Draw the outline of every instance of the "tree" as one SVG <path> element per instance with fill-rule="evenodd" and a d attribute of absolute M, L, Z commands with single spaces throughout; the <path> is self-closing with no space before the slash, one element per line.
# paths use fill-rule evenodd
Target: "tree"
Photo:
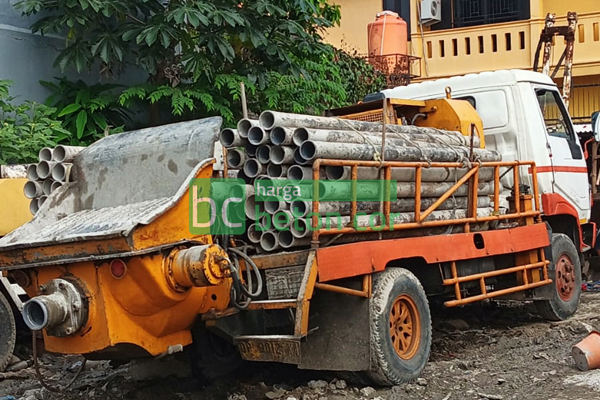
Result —
<path fill-rule="evenodd" d="M 241 0 L 173 0 L 166 2 L 157 0 L 22 0 L 16 4 L 26 16 L 43 12 L 45 16 L 32 26 L 32 31 L 44 34 L 66 34 L 67 44 L 54 63 L 63 70 L 70 68 L 80 71 L 98 66 L 101 75 L 115 75 L 124 70 L 132 62 L 148 74 L 147 84 L 127 89 L 121 97 L 122 104 L 138 98 L 156 104 L 169 98 L 173 114 L 178 116 L 194 111 L 195 116 L 219 113 L 229 121 L 235 119 L 232 109 L 239 110 L 240 82 L 245 82 L 251 95 L 258 100 L 251 105 L 257 108 L 269 103 L 269 84 L 288 85 L 298 83 L 314 90 L 325 91 L 330 103 L 341 103 L 345 102 L 343 85 L 333 65 L 334 52 L 332 47 L 322 42 L 322 31 L 339 23 L 340 11 L 338 6 L 328 4 L 326 0 L 256 0 L 245 2 Z M 321 108 L 313 105 L 296 102 L 295 110 Z"/>

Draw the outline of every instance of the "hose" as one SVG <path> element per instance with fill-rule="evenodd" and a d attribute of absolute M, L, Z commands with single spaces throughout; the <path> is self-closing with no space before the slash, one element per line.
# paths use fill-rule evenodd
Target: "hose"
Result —
<path fill-rule="evenodd" d="M 233 283 L 230 294 L 231 300 L 235 307 L 239 309 L 246 309 L 249 305 L 252 299 L 256 299 L 262 294 L 263 286 L 263 282 L 262 277 L 258 268 L 251 258 L 245 253 L 234 247 L 229 247 L 227 250 L 230 254 L 232 260 L 229 264 Z M 246 267 L 247 277 L 247 285 L 244 285 L 240 278 L 239 265 L 238 257 L 244 259 L 244 260 L 250 268 Z M 256 288 L 253 292 L 253 273 L 256 277 Z"/>
<path fill-rule="evenodd" d="M 82 372 L 84 370 L 87 360 L 84 358 L 81 365 L 73 378 L 68 382 L 66 386 L 61 387 L 57 386 L 52 386 L 45 381 L 41 373 L 39 368 L 37 346 L 37 331 L 32 331 L 32 337 L 33 359 L 36 376 L 42 387 L 46 389 L 51 392 L 57 393 L 61 393 L 72 385 Z"/>

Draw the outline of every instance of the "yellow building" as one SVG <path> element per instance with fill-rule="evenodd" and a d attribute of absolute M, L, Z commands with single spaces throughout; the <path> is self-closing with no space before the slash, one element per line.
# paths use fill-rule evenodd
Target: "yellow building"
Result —
<path fill-rule="evenodd" d="M 597 0 L 439 0 L 441 8 L 437 16 L 439 20 L 420 22 L 421 10 L 425 18 L 427 10 L 420 7 L 431 7 L 430 3 L 436 0 L 333 0 L 341 6 L 342 18 L 341 27 L 332 29 L 325 39 L 336 46 L 367 53 L 367 24 L 374 20 L 376 14 L 385 9 L 398 12 L 409 24 L 410 33 L 409 54 L 421 58 L 420 65 L 415 63 L 415 75 L 419 75 L 418 81 L 499 69 L 532 69 L 537 46 L 547 13 L 556 13 L 558 25 L 567 25 L 566 15 L 568 11 L 575 11 L 580 15 L 576 32 L 573 75 L 573 89 L 570 107 L 571 114 L 577 123 L 589 120 L 591 113 L 600 109 L 600 8 Z M 553 66 L 557 64 L 564 49 L 563 40 L 557 40 L 553 49 Z M 562 86 L 562 70 L 556 75 L 556 82 Z"/>

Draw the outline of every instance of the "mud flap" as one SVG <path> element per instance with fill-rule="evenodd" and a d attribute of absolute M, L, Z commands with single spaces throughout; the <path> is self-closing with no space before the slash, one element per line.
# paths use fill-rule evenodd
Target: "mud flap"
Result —
<path fill-rule="evenodd" d="M 363 371 L 370 370 L 370 334 L 369 299 L 354 296 L 322 291 L 316 291 L 311 303 L 309 327 L 309 335 L 301 342 L 301 360 L 298 368 L 307 369 L 337 371 Z"/>
<path fill-rule="evenodd" d="M 555 290 L 554 284 L 545 285 L 532 290 L 532 296 L 527 298 L 529 300 L 546 300 L 552 297 Z M 555 271 L 549 268 L 553 265 L 552 246 L 544 247 L 544 256 L 550 263 L 548 266 L 548 276 L 554 283 L 555 276 Z M 552 237 L 553 232 L 551 227 L 547 221 L 546 224 L 549 238 L 553 238 Z"/>

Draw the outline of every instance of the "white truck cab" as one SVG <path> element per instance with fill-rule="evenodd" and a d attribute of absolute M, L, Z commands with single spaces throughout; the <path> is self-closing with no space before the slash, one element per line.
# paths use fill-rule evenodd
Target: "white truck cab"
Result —
<path fill-rule="evenodd" d="M 554 231 L 567 234 L 582 254 L 595 244 L 595 224 L 590 224 L 591 208 L 591 198 L 586 161 L 572 122 L 557 86 L 548 76 L 538 73 L 520 70 L 493 71 L 413 84 L 383 91 L 384 97 L 422 100 L 446 97 L 446 88 L 450 87 L 452 98 L 469 101 L 477 110 L 483 122 L 486 147 L 498 150 L 506 161 L 517 160 L 532 160 L 536 162 L 543 215 Z M 503 182 L 508 190 L 513 185 L 508 173 Z M 530 186 L 532 182 L 521 182 Z"/>

